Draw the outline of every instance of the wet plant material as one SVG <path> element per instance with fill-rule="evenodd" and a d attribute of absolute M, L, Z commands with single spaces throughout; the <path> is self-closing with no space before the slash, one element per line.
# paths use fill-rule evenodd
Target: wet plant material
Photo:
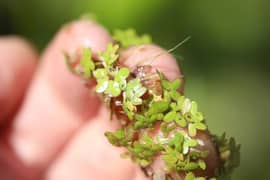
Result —
<path fill-rule="evenodd" d="M 115 132 L 105 132 L 105 135 L 111 144 L 118 147 L 125 147 L 126 152 L 120 155 L 124 158 L 129 158 L 140 166 L 146 175 L 155 180 L 205 180 L 230 179 L 233 169 L 239 166 L 240 147 L 233 138 L 228 139 L 225 135 L 219 136 L 211 134 L 208 128 L 203 115 L 198 108 L 197 102 L 191 100 L 183 95 L 179 90 L 183 79 L 181 78 L 169 81 L 163 73 L 153 69 L 152 65 L 138 65 L 132 71 L 119 63 L 120 51 L 131 46 L 137 46 L 151 43 L 151 39 L 149 35 L 138 36 L 134 30 L 130 29 L 124 31 L 120 30 L 114 31 L 114 43 L 109 43 L 106 50 L 94 56 L 90 48 L 86 48 L 82 49 L 79 57 L 72 58 L 66 55 L 67 64 L 71 71 L 81 77 L 87 82 L 94 80 L 96 81 L 95 90 L 100 96 L 112 113 L 112 117 L 121 123 L 121 127 Z"/>

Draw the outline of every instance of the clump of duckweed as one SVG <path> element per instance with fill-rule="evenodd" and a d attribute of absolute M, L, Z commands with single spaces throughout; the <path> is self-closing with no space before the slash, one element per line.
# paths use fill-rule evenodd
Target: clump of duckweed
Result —
<path fill-rule="evenodd" d="M 204 180 L 229 179 L 232 172 L 235 167 L 239 166 L 240 147 L 233 138 L 227 139 L 225 135 L 219 136 L 212 135 L 209 131 L 203 115 L 198 108 L 197 102 L 191 100 L 179 92 L 182 81 L 181 77 L 170 82 L 162 72 L 157 71 L 148 77 L 152 65 L 138 66 L 131 72 L 129 68 L 123 66 L 118 62 L 120 54 L 120 50 L 131 46 L 151 43 L 151 37 L 148 35 L 138 36 L 132 28 L 125 31 L 116 30 L 113 36 L 115 42 L 108 44 L 106 51 L 99 53 L 94 59 L 90 48 L 83 48 L 79 62 L 74 63 L 72 59 L 67 56 L 67 63 L 72 72 L 80 76 L 87 81 L 93 78 L 96 82 L 95 91 L 99 94 L 122 125 L 116 132 L 105 132 L 105 136 L 112 145 L 126 148 L 126 152 L 120 156 L 126 158 L 130 158 L 144 170 L 146 175 L 151 177 L 156 180 L 178 179 L 179 180 Z M 208 167 L 209 162 L 206 160 L 210 153 L 206 148 L 202 148 L 203 143 L 200 138 L 201 134 L 207 134 L 207 138 L 212 142 L 217 154 L 218 166 L 209 172 Z M 162 168 L 157 170 L 153 165 L 158 158 L 162 163 Z M 148 78 L 147 84 L 144 80 Z"/>

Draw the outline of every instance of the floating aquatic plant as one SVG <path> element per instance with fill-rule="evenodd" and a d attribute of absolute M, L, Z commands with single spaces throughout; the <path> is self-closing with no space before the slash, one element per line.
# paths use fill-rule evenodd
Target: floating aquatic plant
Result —
<path fill-rule="evenodd" d="M 93 60 L 91 48 L 82 49 L 81 61 L 73 66 L 72 59 L 68 58 L 67 60 L 69 68 L 76 74 L 80 76 L 87 81 L 93 78 L 96 82 L 95 90 L 109 106 L 116 119 L 120 120 L 122 125 L 116 132 L 105 132 L 105 136 L 112 145 L 126 148 L 126 152 L 120 156 L 126 158 L 130 158 L 144 170 L 146 175 L 151 177 L 156 180 L 165 180 L 169 179 L 186 180 L 215 180 L 219 178 L 225 179 L 229 179 L 233 169 L 239 165 L 240 147 L 233 138 L 227 139 L 225 135 L 219 136 L 212 135 L 209 131 L 203 115 L 198 108 L 197 102 L 192 101 L 179 92 L 179 88 L 182 82 L 182 78 L 169 81 L 163 73 L 158 71 L 154 72 L 154 76 L 149 78 L 148 84 L 144 83 L 143 78 L 135 74 L 128 68 L 121 65 L 118 61 L 120 54 L 120 50 L 131 46 L 151 43 L 151 37 L 148 35 L 138 36 L 134 30 L 130 29 L 126 31 L 118 30 L 113 34 L 114 43 L 110 43 L 105 51 L 100 53 Z M 210 152 L 204 143 L 205 139 L 200 137 L 205 137 L 213 144 L 215 152 Z M 210 156 L 217 156 L 215 161 L 219 161 L 216 167 L 208 167 L 212 160 L 208 158 Z M 155 169 L 154 163 L 161 163 L 160 169 Z M 118 101 L 118 108 L 113 108 L 116 100 Z M 144 72 L 143 66 L 135 67 L 136 71 L 140 68 Z M 158 93 L 155 88 L 162 89 Z M 153 84 L 149 87 L 149 82 Z"/>

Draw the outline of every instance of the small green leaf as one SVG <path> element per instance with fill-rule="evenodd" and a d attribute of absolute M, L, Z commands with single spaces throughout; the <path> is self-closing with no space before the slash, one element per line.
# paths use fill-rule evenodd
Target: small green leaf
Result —
<path fill-rule="evenodd" d="M 119 84 L 120 83 L 110 80 L 109 79 L 109 83 L 107 89 L 105 90 L 105 94 L 108 94 L 112 96 L 112 97 L 116 97 L 120 95 L 121 91 Z"/>
<path fill-rule="evenodd" d="M 185 119 L 181 117 L 175 120 L 175 122 L 181 127 L 186 127 L 187 125 L 187 123 Z"/>
<path fill-rule="evenodd" d="M 196 136 L 197 130 L 196 131 L 196 126 L 193 124 L 189 124 L 188 129 L 189 135 L 193 137 Z"/>
<path fill-rule="evenodd" d="M 126 79 L 129 75 L 130 72 L 128 68 L 120 68 L 120 69 L 118 72 L 117 70 L 114 76 L 114 80 L 118 82 L 120 86 L 120 87 L 123 91 L 126 87 L 126 83 L 127 85 Z"/>
<path fill-rule="evenodd" d="M 102 68 L 98 68 L 100 69 L 97 69 L 94 71 L 93 72 L 94 77 L 98 80 L 97 81 L 100 79 L 109 79 L 108 76 L 108 71 L 107 73 L 106 69 Z"/>
<path fill-rule="evenodd" d="M 191 104 L 190 112 L 192 115 L 192 119 L 197 122 L 200 121 L 204 120 L 203 119 L 203 116 L 201 112 L 198 112 L 198 107 L 196 102 L 194 101 L 192 101 Z"/>
<path fill-rule="evenodd" d="M 168 89 L 166 90 L 170 90 L 171 85 L 169 81 L 165 79 L 163 78 L 165 78 L 163 74 L 160 74 L 160 76 L 162 80 L 161 81 L 163 88 Z"/>
<path fill-rule="evenodd" d="M 122 78 L 126 79 L 129 75 L 130 72 L 128 68 L 124 67 L 123 68 L 119 68 L 121 69 L 117 72 L 119 72 L 118 75 L 122 77 L 120 78 Z"/>
<path fill-rule="evenodd" d="M 171 82 L 170 89 L 172 90 L 176 90 L 180 87 L 181 81 L 180 79 L 175 79 L 175 80 Z"/>
<path fill-rule="evenodd" d="M 177 163 L 183 159 L 183 158 L 182 154 L 170 147 L 166 147 L 165 150 L 164 154 L 161 156 L 166 165 L 166 169 L 167 168 L 170 170 L 176 170 L 177 166 Z"/>
<path fill-rule="evenodd" d="M 194 114 L 196 113 L 198 108 L 196 107 L 198 107 L 196 102 L 192 101 L 191 103 L 191 107 L 190 111 L 193 115 Z"/>
<path fill-rule="evenodd" d="M 140 79 L 136 78 L 131 80 L 128 82 L 127 90 L 133 90 L 137 87 L 141 86 L 140 81 Z"/>
<path fill-rule="evenodd" d="M 199 167 L 203 170 L 207 169 L 206 168 L 206 164 L 203 160 L 199 160 L 198 163 Z"/>
<path fill-rule="evenodd" d="M 185 96 L 181 96 L 177 98 L 177 105 L 182 108 L 180 109 L 182 109 L 185 99 Z"/>
<path fill-rule="evenodd" d="M 191 159 L 196 160 L 200 158 L 204 159 L 205 158 L 209 155 L 209 152 L 207 151 L 191 151 L 189 154 L 189 157 L 190 155 Z"/>
<path fill-rule="evenodd" d="M 144 127 L 144 122 L 142 121 L 136 121 L 134 127 L 136 129 L 138 129 Z"/>
<path fill-rule="evenodd" d="M 180 79 L 175 79 L 175 80 L 171 82 L 166 79 L 164 75 L 165 74 L 163 74 L 159 72 L 159 74 L 161 81 L 162 87 L 167 90 L 169 90 L 170 93 L 172 93 L 174 99 L 178 98 L 176 97 L 180 95 L 178 92 L 178 94 L 176 93 L 179 87 L 180 87 L 181 81 Z"/>
<path fill-rule="evenodd" d="M 190 139 L 185 141 L 189 147 L 193 147 L 197 146 L 197 141 L 193 139 Z"/>
<path fill-rule="evenodd" d="M 161 130 L 165 137 L 168 136 L 169 132 L 170 132 L 176 128 L 176 126 L 174 125 L 167 125 L 167 124 L 163 122 L 162 124 L 161 122 Z"/>
<path fill-rule="evenodd" d="M 206 180 L 206 178 L 202 177 L 199 177 L 195 178 L 195 180 Z M 213 178 L 209 179 L 211 180 Z"/>
<path fill-rule="evenodd" d="M 126 93 L 126 100 L 131 102 L 135 105 L 139 105 L 142 104 L 142 99 L 140 97 L 145 93 L 147 89 L 145 87 L 144 88 L 137 77 L 136 79 L 130 80 L 127 85 L 125 93 Z"/>
<path fill-rule="evenodd" d="M 203 123 L 199 123 L 201 122 L 197 123 L 194 124 L 196 129 L 202 130 L 206 130 L 207 128 L 207 126 Z"/>
<path fill-rule="evenodd" d="M 182 107 L 182 112 L 183 114 L 190 113 L 191 102 L 190 99 L 186 98 L 185 97 Z"/>
<path fill-rule="evenodd" d="M 145 143 L 149 145 L 152 145 L 154 143 L 152 139 L 152 138 L 147 135 L 144 135 L 142 138 Z"/>
<path fill-rule="evenodd" d="M 99 79 L 96 86 L 96 92 L 98 93 L 102 93 L 107 89 L 109 85 L 109 81 L 106 79 Z"/>
<path fill-rule="evenodd" d="M 188 171 L 194 170 L 198 168 L 199 168 L 199 167 L 198 163 L 194 162 L 190 162 L 188 163 L 182 168 L 181 169 L 181 170 Z"/>
<path fill-rule="evenodd" d="M 176 101 L 177 101 L 178 98 L 182 96 L 181 95 L 178 91 L 170 91 L 169 93 L 171 98 Z M 181 107 L 182 106 L 179 106 L 179 110 Z"/>
<path fill-rule="evenodd" d="M 174 135 L 174 137 L 169 140 L 168 143 L 170 146 L 180 153 L 182 152 L 182 145 L 184 141 L 184 137 L 183 134 L 179 133 L 180 132 L 175 132 Z"/>
<path fill-rule="evenodd" d="M 176 111 L 177 107 L 177 104 L 175 102 L 171 102 L 173 103 L 170 103 L 170 106 L 172 110 Z"/>
<path fill-rule="evenodd" d="M 141 121 L 145 120 L 145 116 L 144 116 L 140 114 L 136 114 L 135 116 L 137 121 Z"/>
<path fill-rule="evenodd" d="M 192 139 L 186 139 L 183 145 L 183 154 L 187 154 L 189 152 L 189 148 L 191 147 L 195 147 L 197 145 L 197 141 Z"/>
<path fill-rule="evenodd" d="M 203 120 L 203 116 L 201 112 L 195 112 L 197 113 L 193 113 L 192 116 L 192 121 L 195 122 L 199 122 Z"/>
<path fill-rule="evenodd" d="M 131 101 L 133 105 L 136 105 L 134 106 L 142 104 L 142 99 L 140 98 L 134 97 Z"/>
<path fill-rule="evenodd" d="M 117 52 L 119 48 L 119 45 L 114 45 L 111 43 L 109 44 L 108 44 L 107 48 L 103 53 L 102 51 L 99 55 L 99 59 L 104 63 L 102 64 L 106 67 L 105 68 L 109 69 L 118 58 L 119 56 Z"/>
<path fill-rule="evenodd" d="M 136 120 L 135 125 L 135 129 L 144 128 L 150 127 L 156 122 L 158 114 L 156 117 L 150 117 L 150 119 L 147 115 L 147 117 L 140 114 L 136 114 L 135 116 Z"/>
<path fill-rule="evenodd" d="M 156 113 L 156 119 L 160 120 L 164 119 L 164 115 L 162 113 L 158 113 L 157 115 Z"/>
<path fill-rule="evenodd" d="M 125 30 L 115 30 L 113 34 L 113 39 L 120 43 L 122 47 L 126 48 L 132 45 L 138 45 L 151 43 L 151 37 L 148 35 L 142 35 L 140 38 L 137 34 L 134 29 L 129 29 Z"/>
<path fill-rule="evenodd" d="M 191 172 L 190 172 L 186 175 L 185 180 L 195 180 L 195 177 L 193 173 Z"/>
<path fill-rule="evenodd" d="M 80 64 L 82 67 L 84 71 L 84 78 L 89 78 L 91 76 L 91 72 L 95 69 L 95 65 L 91 58 L 92 58 L 92 53 L 90 48 L 83 48 L 82 52 L 82 56 L 81 59 Z"/>
<path fill-rule="evenodd" d="M 127 88 L 132 89 L 133 92 L 136 97 L 140 97 L 145 93 L 147 89 L 144 87 L 142 85 L 139 79 L 136 78 L 136 79 L 129 81 L 130 83 L 129 85 L 131 86 Z"/>
<path fill-rule="evenodd" d="M 150 107 L 148 112 L 146 112 L 150 115 L 158 113 L 162 113 L 166 111 L 169 107 L 169 102 L 164 100 L 159 100 L 161 101 L 156 101 L 152 103 Z"/>
<path fill-rule="evenodd" d="M 167 122 L 171 122 L 175 120 L 176 118 L 176 112 L 175 111 L 171 111 L 164 116 L 164 121 Z"/>
<path fill-rule="evenodd" d="M 145 93 L 147 89 L 145 87 L 141 86 L 136 86 L 134 89 L 135 95 L 136 97 L 140 97 Z"/>
<path fill-rule="evenodd" d="M 126 146 L 129 141 L 131 141 L 131 138 L 129 137 L 128 136 L 124 131 L 123 129 L 121 129 L 117 130 L 117 131 L 113 133 L 114 132 L 105 132 L 105 136 L 106 136 L 110 143 L 116 146 Z"/>

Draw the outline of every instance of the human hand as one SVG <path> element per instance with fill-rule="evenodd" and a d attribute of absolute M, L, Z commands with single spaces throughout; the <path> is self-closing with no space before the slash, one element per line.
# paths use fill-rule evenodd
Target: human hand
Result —
<path fill-rule="evenodd" d="M 0 179 L 17 180 L 39 179 L 54 180 L 91 180 L 95 179 L 102 180 L 142 180 L 146 178 L 138 167 L 130 161 L 119 157 L 121 149 L 113 146 L 108 142 L 103 132 L 115 130 L 118 125 L 115 121 L 110 121 L 109 111 L 103 106 L 98 97 L 87 88 L 80 79 L 69 72 L 64 61 L 63 50 L 71 54 L 83 47 L 89 47 L 95 52 L 103 51 L 111 40 L 110 35 L 101 26 L 86 20 L 81 20 L 67 25 L 62 28 L 40 58 L 40 62 L 37 64 L 38 54 L 23 40 L 16 37 L 0 38 L 0 139 Z M 153 63 L 152 66 L 165 73 L 169 79 L 174 79 L 181 74 L 174 58 L 161 49 L 153 45 L 145 46 L 128 50 L 124 53 L 126 57 L 125 64 L 130 67 L 135 66 L 138 59 L 143 59 L 163 52 Z"/>

